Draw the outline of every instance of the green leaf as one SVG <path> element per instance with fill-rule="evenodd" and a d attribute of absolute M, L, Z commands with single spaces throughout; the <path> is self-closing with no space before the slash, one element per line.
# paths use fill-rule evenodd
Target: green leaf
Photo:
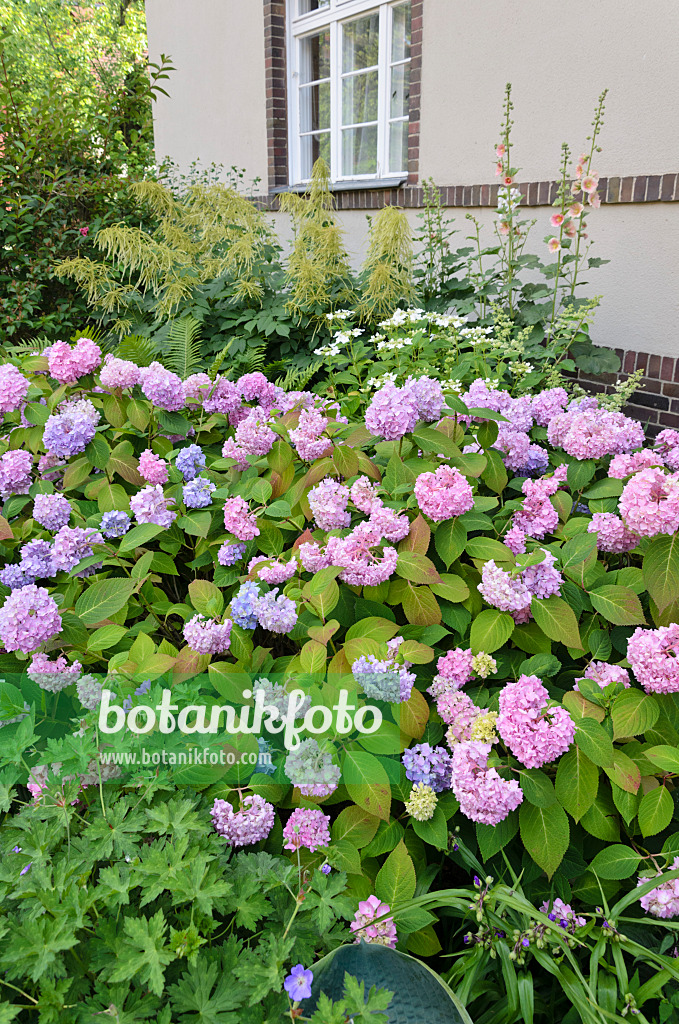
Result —
<path fill-rule="evenodd" d="M 94 651 L 102 651 L 117 644 L 127 632 L 127 628 L 123 626 L 111 624 L 99 628 L 89 636 L 87 643 L 87 649 Z"/>
<path fill-rule="evenodd" d="M 224 605 L 224 599 L 220 590 L 212 582 L 205 580 L 193 580 L 189 585 L 188 590 L 191 603 L 197 612 L 211 618 L 215 618 L 221 615 Z"/>
<path fill-rule="evenodd" d="M 346 637 L 347 641 L 358 638 L 365 639 L 373 639 L 379 642 L 387 641 L 393 638 L 399 631 L 399 626 L 395 623 L 383 618 L 375 616 L 368 616 L 355 623 L 347 630 Z"/>
<path fill-rule="evenodd" d="M 343 781 L 352 800 L 360 807 L 384 821 L 388 821 L 391 804 L 391 788 L 389 778 L 385 769 L 377 757 L 366 752 L 349 750 L 344 755 L 342 767 Z"/>
<path fill-rule="evenodd" d="M 588 499 L 597 499 L 611 497 L 617 497 L 621 495 L 623 488 L 623 481 L 615 478 L 606 478 L 595 482 L 588 490 L 584 492 L 584 497 Z"/>
<path fill-rule="evenodd" d="M 75 608 L 75 612 L 85 626 L 91 626 L 101 622 L 124 607 L 138 585 L 136 580 L 124 578 L 113 578 L 91 584 L 77 600 Z"/>
<path fill-rule="evenodd" d="M 607 879 L 620 880 L 627 878 L 636 872 L 642 857 L 628 847 L 620 844 L 615 844 L 599 852 L 590 865 L 590 869 L 601 878 Z"/>
<path fill-rule="evenodd" d="M 611 709 L 611 715 L 614 731 L 614 739 L 626 738 L 642 734 L 653 728 L 660 714 L 659 706 L 652 696 L 643 693 L 639 690 L 631 688 L 621 693 L 615 700 Z"/>
<path fill-rule="evenodd" d="M 548 776 L 538 769 L 520 769 L 517 773 L 519 783 L 524 793 L 525 800 L 538 807 L 548 807 L 557 802 L 553 784 Z"/>
<path fill-rule="evenodd" d="M 375 884 L 375 892 L 378 898 L 393 908 L 412 899 L 416 886 L 416 877 L 414 864 L 402 839 L 389 855 L 376 877 Z"/>
<path fill-rule="evenodd" d="M 89 462 L 97 469 L 104 470 L 107 468 L 111 454 L 111 450 L 107 442 L 101 433 L 97 433 L 90 443 L 87 446 L 84 453 Z"/>
<path fill-rule="evenodd" d="M 519 814 L 521 837 L 527 851 L 539 867 L 551 878 L 561 862 L 569 844 L 569 827 L 566 813 L 560 805 L 555 803 L 548 807 L 537 807 L 528 803 L 522 803 Z"/>
<path fill-rule="evenodd" d="M 596 472 L 597 464 L 596 460 L 580 460 L 571 462 L 568 466 L 567 475 L 567 482 L 572 491 L 580 491 L 588 484 Z"/>
<path fill-rule="evenodd" d="M 605 585 L 592 590 L 589 594 L 593 607 L 609 621 L 615 625 L 632 625 L 646 622 L 639 598 L 634 591 L 627 587 L 612 585 Z"/>
<path fill-rule="evenodd" d="M 436 551 L 448 568 L 457 559 L 464 550 L 467 542 L 467 532 L 464 526 L 457 518 L 440 523 L 436 529 L 435 538 Z"/>
<path fill-rule="evenodd" d="M 472 651 L 476 654 L 482 651 L 492 653 L 502 647 L 512 634 L 515 626 L 514 620 L 510 614 L 496 609 L 484 609 L 474 619 L 471 626 L 470 643 Z"/>
<path fill-rule="evenodd" d="M 380 819 L 355 805 L 350 805 L 342 810 L 337 816 L 331 827 L 331 834 L 334 841 L 345 840 L 351 843 L 358 850 L 370 843 L 374 837 L 380 823 Z"/>
<path fill-rule="evenodd" d="M 586 717 L 575 720 L 575 743 L 595 765 L 602 767 L 610 766 L 613 761 L 613 746 L 611 738 L 606 731 L 594 718 Z"/>
<path fill-rule="evenodd" d="M 125 982 L 136 976 L 140 984 L 145 985 L 159 997 L 163 992 L 165 967 L 174 959 L 174 955 L 165 944 L 164 936 L 167 926 L 161 909 L 151 919 L 140 916 L 126 918 L 122 924 L 130 942 L 120 946 L 116 962 L 109 977 L 110 983 Z"/>
<path fill-rule="evenodd" d="M 164 531 L 164 528 L 154 524 L 146 523 L 132 527 L 121 539 L 118 551 L 122 554 L 133 550 L 144 545 Z"/>
<path fill-rule="evenodd" d="M 589 833 L 606 842 L 617 842 L 619 838 L 619 823 L 617 810 L 613 802 L 611 794 L 606 789 L 602 788 L 592 805 L 582 817 L 580 823 Z"/>
<path fill-rule="evenodd" d="M 562 598 L 555 596 L 544 599 L 533 598 L 531 602 L 531 610 L 537 624 L 548 638 L 562 643 L 566 646 L 578 650 L 583 650 L 583 644 L 580 636 L 576 617 L 570 606 Z"/>
<path fill-rule="evenodd" d="M 431 583 L 431 589 L 434 594 L 453 603 L 459 603 L 466 600 L 469 596 L 469 588 L 465 582 L 459 576 L 452 574 L 445 573 L 440 576 L 441 583 Z"/>
<path fill-rule="evenodd" d="M 679 594 L 679 532 L 669 536 L 658 536 L 652 540 L 644 555 L 642 570 L 645 587 L 660 611 L 662 611 L 675 600 Z"/>
<path fill-rule="evenodd" d="M 644 756 L 663 771 L 675 774 L 679 774 L 679 749 L 668 745 L 658 745 L 644 751 Z"/>
<path fill-rule="evenodd" d="M 423 584 L 441 583 L 441 578 L 433 562 L 424 555 L 413 551 L 401 551 L 398 555 L 395 573 L 402 578 L 414 583 Z"/>
<path fill-rule="evenodd" d="M 466 547 L 467 554 L 471 557 L 485 560 L 489 560 L 493 559 L 497 562 L 515 562 L 515 557 L 512 551 L 504 544 L 492 538 L 480 536 L 470 538 L 467 542 Z"/>
<path fill-rule="evenodd" d="M 345 445 L 342 445 L 335 448 L 332 457 L 333 462 L 339 474 L 345 478 L 349 478 L 357 474 L 359 470 L 358 457 L 353 448 Z"/>
<path fill-rule="evenodd" d="M 599 781 L 599 770 L 578 746 L 573 746 L 563 755 L 558 764 L 555 782 L 555 789 L 557 798 L 563 807 L 569 812 L 576 822 L 589 810 L 597 796 Z"/>
<path fill-rule="evenodd" d="M 438 849 L 447 850 L 448 844 L 448 829 L 445 815 L 441 807 L 437 806 L 432 817 L 425 821 L 420 821 L 416 819 L 411 819 L 411 824 L 415 833 L 424 842 Z"/>
<path fill-rule="evenodd" d="M 674 807 L 672 797 L 666 788 L 661 785 L 645 794 L 642 798 L 638 812 L 638 819 L 639 827 L 644 837 L 655 835 L 665 829 L 671 823 Z"/>
<path fill-rule="evenodd" d="M 519 828 L 519 817 L 517 812 L 513 811 L 504 819 L 495 826 L 480 824 L 476 825 L 477 840 L 482 859 L 487 861 L 511 842 Z"/>

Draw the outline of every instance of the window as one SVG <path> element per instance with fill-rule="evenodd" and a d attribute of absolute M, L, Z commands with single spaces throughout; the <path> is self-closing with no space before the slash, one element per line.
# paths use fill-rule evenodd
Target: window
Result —
<path fill-rule="evenodd" d="M 377 3 L 373 0 L 289 0 L 289 90 L 290 184 L 308 182 L 314 162 L 321 156 L 329 165 L 333 182 L 391 179 L 407 174 L 410 59 L 410 1 L 399 0 Z"/>

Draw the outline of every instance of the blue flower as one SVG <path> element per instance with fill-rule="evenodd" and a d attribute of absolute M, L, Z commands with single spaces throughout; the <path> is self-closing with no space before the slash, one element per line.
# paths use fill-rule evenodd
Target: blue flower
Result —
<path fill-rule="evenodd" d="M 313 972 L 309 969 L 305 970 L 304 965 L 300 963 L 294 966 L 284 982 L 284 988 L 290 998 L 293 1002 L 305 999 L 311 997 L 311 984 L 313 980 Z"/>

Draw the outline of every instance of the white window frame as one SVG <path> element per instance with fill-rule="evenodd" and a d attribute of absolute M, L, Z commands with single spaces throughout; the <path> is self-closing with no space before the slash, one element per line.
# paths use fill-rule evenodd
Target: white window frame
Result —
<path fill-rule="evenodd" d="M 301 120 L 299 80 L 301 63 L 301 41 L 325 28 L 330 28 L 330 121 L 331 181 L 336 185 L 354 183 L 368 185 L 385 181 L 404 181 L 407 177 L 407 169 L 392 171 L 389 167 L 389 147 L 390 125 L 399 120 L 408 125 L 408 116 L 390 118 L 390 88 L 392 67 L 409 64 L 412 58 L 392 63 L 391 56 L 393 9 L 402 5 L 403 0 L 330 0 L 329 4 L 309 13 L 297 15 L 301 0 L 287 0 L 287 65 L 289 184 L 293 186 L 306 183 L 309 179 L 302 176 L 301 133 Z M 360 175 L 343 175 L 341 164 L 341 141 L 342 129 L 341 120 L 341 82 L 344 75 L 341 69 L 341 34 L 343 24 L 374 12 L 379 12 L 378 94 L 377 111 L 377 172 Z"/>

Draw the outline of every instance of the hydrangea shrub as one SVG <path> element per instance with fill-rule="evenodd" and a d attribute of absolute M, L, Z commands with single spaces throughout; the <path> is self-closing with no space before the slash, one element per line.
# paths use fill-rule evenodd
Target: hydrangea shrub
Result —
<path fill-rule="evenodd" d="M 301 883 L 319 867 L 341 873 L 347 932 L 428 957 L 457 947 L 433 914 L 449 885 L 480 871 L 474 890 L 479 932 L 469 933 L 462 963 L 490 952 L 523 964 L 552 941 L 566 958 L 574 941 L 609 943 L 629 959 L 648 946 L 668 978 L 679 978 L 670 956 L 674 939 L 658 923 L 677 911 L 679 728 L 679 433 L 670 430 L 647 442 L 641 424 L 559 387 L 518 395 L 478 377 L 454 393 L 425 375 L 377 389 L 363 413 L 323 392 L 285 392 L 260 374 L 180 377 L 156 363 L 144 368 L 106 356 L 88 338 L 20 361 L 0 374 L 2 515 L 0 741 L 3 786 L 28 786 L 33 802 L 19 817 L 106 799 L 139 786 L 187 787 L 202 793 L 201 818 L 234 858 L 259 843 L 275 857 L 289 856 Z M 309 729 L 308 709 L 334 710 L 344 690 L 355 710 L 375 705 L 383 716 L 378 730 Z M 293 689 L 301 692 L 287 726 L 299 731 L 300 747 L 287 750 L 281 732 L 254 735 L 248 724 L 258 699 L 286 714 Z M 529 902 L 517 908 L 503 888 L 505 913 L 541 908 L 511 936 L 494 919 L 493 877 L 518 885 L 521 874 Z M 100 728 L 105 691 L 108 717 L 126 714 L 139 728 L 110 735 Z M 186 764 L 178 756 L 195 747 L 234 757 Z M 201 727 L 201 709 L 228 726 L 212 734 Z M 605 910 L 615 900 L 633 923 L 629 929 Z M 620 998 L 658 999 L 631 982 Z M 127 763 L 105 760 L 112 750 L 130 755 Z M 123 830 L 118 851 L 128 857 Z"/>

